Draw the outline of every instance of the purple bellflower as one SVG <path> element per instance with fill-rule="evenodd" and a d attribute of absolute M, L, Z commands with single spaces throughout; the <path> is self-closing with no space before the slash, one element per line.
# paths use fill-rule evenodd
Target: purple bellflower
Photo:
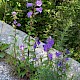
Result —
<path fill-rule="evenodd" d="M 21 60 L 24 61 L 25 59 L 25 57 L 22 57 Z"/>
<path fill-rule="evenodd" d="M 61 60 L 59 63 L 58 61 L 58 66 L 61 67 L 63 65 Z"/>
<path fill-rule="evenodd" d="M 39 46 L 40 42 L 39 38 L 36 38 L 36 40 L 33 47 L 34 47 L 34 50 L 37 46 L 38 44 Z"/>
<path fill-rule="evenodd" d="M 51 36 L 45 41 L 49 44 L 51 44 L 51 47 L 54 43 L 54 41 Z"/>
<path fill-rule="evenodd" d="M 42 5 L 42 1 L 41 0 L 37 0 L 36 2 L 36 6 L 40 6 L 39 7 Z"/>
<path fill-rule="evenodd" d="M 40 8 L 36 8 L 36 11 L 41 13 L 43 9 L 42 8 L 41 6 Z"/>
<path fill-rule="evenodd" d="M 20 48 L 20 50 L 24 50 L 24 45 L 21 45 Z"/>
<path fill-rule="evenodd" d="M 48 55 L 49 60 L 52 60 L 53 59 L 53 55 L 54 54 L 50 53 Z"/>
<path fill-rule="evenodd" d="M 36 41 L 33 46 L 34 48 L 34 50 L 37 46 Z"/>
<path fill-rule="evenodd" d="M 30 7 L 34 6 L 33 5 L 33 3 L 28 3 L 26 4 L 27 8 Z"/>
<path fill-rule="evenodd" d="M 39 59 L 37 58 L 33 58 L 34 61 L 37 61 Z"/>
<path fill-rule="evenodd" d="M 44 44 L 46 45 L 43 45 L 44 51 L 48 52 L 49 48 L 48 50 L 48 44 Z"/>
<path fill-rule="evenodd" d="M 56 52 L 56 57 L 58 57 L 63 53 L 60 52 Z"/>
<path fill-rule="evenodd" d="M 17 26 L 20 27 L 22 25 L 19 23 L 17 23 Z"/>
<path fill-rule="evenodd" d="M 45 44 L 44 46 L 43 44 L 44 51 L 48 52 L 49 49 L 52 48 L 51 44 Z"/>
<path fill-rule="evenodd" d="M 46 51 L 47 52 L 51 47 L 52 49 L 53 43 L 54 45 L 54 40 L 50 37 L 49 37 L 46 42 L 47 42 L 44 46 L 43 44 L 44 51 Z"/>
<path fill-rule="evenodd" d="M 70 59 L 66 57 L 65 60 L 66 61 L 68 61 Z"/>
<path fill-rule="evenodd" d="M 15 21 L 14 19 L 13 24 L 16 25 L 17 23 L 16 19 Z"/>
<path fill-rule="evenodd" d="M 70 52 L 67 48 L 66 50 L 66 54 L 69 54 Z"/>
<path fill-rule="evenodd" d="M 13 13 L 12 11 L 12 15 L 15 16 L 18 14 L 14 11 Z"/>
<path fill-rule="evenodd" d="M 30 18 L 32 16 L 33 12 L 31 11 L 27 13 L 28 18 Z"/>
<path fill-rule="evenodd" d="M 39 46 L 40 42 L 40 41 L 38 37 L 36 38 L 36 42 Z"/>

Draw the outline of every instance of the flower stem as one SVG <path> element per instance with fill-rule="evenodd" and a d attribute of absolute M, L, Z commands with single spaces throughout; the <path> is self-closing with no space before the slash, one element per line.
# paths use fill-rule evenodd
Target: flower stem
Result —
<path fill-rule="evenodd" d="M 14 56 L 16 59 L 16 28 L 14 28 Z"/>

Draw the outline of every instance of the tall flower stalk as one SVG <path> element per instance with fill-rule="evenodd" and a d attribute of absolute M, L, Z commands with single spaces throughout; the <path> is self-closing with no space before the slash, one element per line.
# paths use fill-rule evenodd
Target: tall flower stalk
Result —
<path fill-rule="evenodd" d="M 28 34 L 29 36 L 28 41 L 30 47 L 30 38 L 32 30 L 33 23 L 34 23 L 33 19 L 35 15 L 36 11 L 35 13 L 35 9 L 38 13 L 41 13 L 42 11 L 42 7 L 41 9 L 42 3 L 42 1 L 40 0 L 36 0 L 36 3 L 35 0 L 33 0 L 33 3 L 29 3 L 27 2 L 26 6 L 28 7 L 26 8 L 32 7 L 32 11 L 30 11 L 27 13 L 27 17 L 30 18 L 30 26 L 29 24 L 30 28 L 30 32 Z M 29 59 L 30 52 L 29 47 L 28 50 L 28 57 Z M 36 9 L 34 8 L 38 6 L 39 7 L 41 8 L 36 8 Z"/>
<path fill-rule="evenodd" d="M 14 29 L 14 56 L 16 59 L 16 26 Z"/>
<path fill-rule="evenodd" d="M 13 25 L 12 25 L 14 29 L 14 51 L 13 49 L 14 53 L 14 57 L 16 58 L 16 26 L 15 26 L 13 21 Z M 17 13 L 16 12 L 12 12 L 13 19 L 15 22 L 16 18 Z"/>
<path fill-rule="evenodd" d="M 16 26 L 20 27 L 22 25 L 16 21 L 17 17 L 16 14 L 17 16 L 17 12 L 13 11 L 15 12 L 12 12 L 13 19 L 13 23 L 14 33 L 14 57 L 16 58 L 17 55 L 16 50 L 16 40 L 17 42 L 16 37 Z"/>
<path fill-rule="evenodd" d="M 30 31 L 28 40 L 29 46 L 30 44 L 30 38 L 32 30 L 33 20 L 31 18 L 30 23 Z M 29 47 L 28 50 L 28 57 L 29 59 L 30 52 Z"/>

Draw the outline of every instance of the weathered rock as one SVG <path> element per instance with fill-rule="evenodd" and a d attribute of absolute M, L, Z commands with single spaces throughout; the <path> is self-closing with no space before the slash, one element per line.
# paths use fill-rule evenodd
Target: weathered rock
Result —
<path fill-rule="evenodd" d="M 11 73 L 9 73 L 13 71 L 12 70 L 11 66 L 10 66 L 6 63 L 3 61 L 1 61 L 0 64 L 0 80 L 18 80 L 20 79 L 16 76 L 11 75 Z"/>
<path fill-rule="evenodd" d="M 11 36 L 9 35 L 13 35 L 14 37 L 15 32 L 14 34 L 14 30 L 13 27 L 7 24 L 0 21 L 0 40 L 1 42 L 10 44 L 10 43 L 14 42 L 14 38 Z M 67 73 L 68 77 L 70 77 L 74 75 L 75 77 L 74 76 L 72 80 L 80 80 L 80 63 L 71 58 L 69 58 L 68 63 L 69 64 L 70 64 L 69 72 L 68 70 Z M 27 43 L 26 45 L 23 41 L 24 39 L 27 35 L 27 34 L 19 30 L 16 30 L 17 35 L 16 33 L 17 40 L 16 45 L 19 46 L 23 44 L 24 44 L 25 47 L 27 47 Z M 35 53 L 38 59 L 41 55 L 43 57 L 43 61 L 47 59 L 46 57 L 47 55 L 46 51 L 45 53 L 42 46 L 44 43 L 41 42 L 41 43 L 38 48 L 35 49 Z M 55 52 L 58 50 L 53 49 L 50 51 L 53 55 L 53 60 L 55 60 Z M 13 45 L 11 45 L 9 49 L 8 48 L 7 53 L 9 53 L 9 54 L 13 52 L 11 52 L 13 48 Z M 35 39 L 31 37 L 31 39 L 35 40 Z M 34 44 L 34 42 L 31 42 L 31 44 Z M 33 46 L 31 48 L 33 51 Z M 67 80 L 69 80 L 68 78 Z"/>

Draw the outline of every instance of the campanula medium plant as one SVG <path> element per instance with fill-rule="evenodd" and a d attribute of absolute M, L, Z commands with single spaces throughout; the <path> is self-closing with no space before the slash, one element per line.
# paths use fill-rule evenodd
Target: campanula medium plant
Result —
<path fill-rule="evenodd" d="M 79 47 L 80 42 L 79 35 L 80 34 L 79 27 L 79 18 L 80 14 L 79 16 L 80 10 L 79 12 L 80 6 L 79 8 L 80 1 L 78 0 L 73 0 L 75 1 L 71 0 L 69 1 L 65 0 L 57 3 L 57 0 L 55 1 L 44 0 L 41 2 L 45 3 L 43 5 L 44 10 L 41 14 L 41 15 L 36 16 L 36 20 L 34 28 L 35 28 L 34 35 L 32 36 L 35 36 L 35 34 L 39 34 L 38 35 L 40 39 L 40 40 L 45 41 L 43 40 L 52 34 L 52 36 L 54 36 L 55 43 L 54 47 L 59 50 L 62 43 L 63 46 L 64 48 L 66 47 L 67 49 L 67 46 L 70 50 L 74 50 L 73 51 L 72 57 L 79 61 L 79 55 L 78 57 L 79 51 L 79 49 L 80 45 Z M 29 19 L 25 17 L 26 13 L 26 7 L 24 6 L 28 5 L 24 3 L 26 3 L 26 0 L 21 0 L 23 1 L 17 0 L 18 1 L 14 0 L 1 0 L 0 3 L 1 1 L 0 8 L 1 12 L 0 15 L 0 19 L 8 23 L 9 24 L 11 24 L 11 12 L 14 11 L 14 10 L 19 12 L 20 14 L 18 14 L 20 23 L 24 26 L 22 27 L 17 28 L 26 32 L 25 26 L 24 22 L 27 23 Z M 64 33 L 64 29 L 69 26 L 70 26 L 65 35 L 63 39 L 62 37 L 63 40 L 61 40 L 62 33 L 63 35 Z M 32 10 L 31 7 L 28 7 L 27 10 L 28 11 L 29 9 Z M 32 2 L 32 4 L 31 4 L 33 8 L 34 5 Z M 31 0 L 28 0 L 30 4 L 31 2 Z M 56 46 L 56 45 L 60 45 L 60 46 Z M 20 13 L 22 12 L 24 12 L 24 13 Z M 63 43 L 65 44 L 63 45 L 62 42 Z M 35 1 L 34 3 L 36 4 Z M 39 35 L 42 34 L 44 35 Z M 35 14 L 37 14 L 36 12 Z"/>
<path fill-rule="evenodd" d="M 28 9 L 29 8 L 32 7 L 32 9 L 27 13 L 27 17 L 30 18 L 30 21 L 28 26 L 30 27 L 30 30 L 28 34 L 29 35 L 28 38 L 28 46 L 27 51 L 28 49 L 27 56 L 25 54 L 25 48 L 23 43 L 20 47 L 19 45 L 19 49 L 21 50 L 20 60 L 22 61 L 16 61 L 15 67 L 16 65 L 16 70 L 19 76 L 23 78 L 29 79 L 29 80 L 33 78 L 33 80 L 36 76 L 37 74 L 37 80 L 43 80 L 41 79 L 47 80 L 51 79 L 52 80 L 54 78 L 56 80 L 61 80 L 65 79 L 66 75 L 66 73 L 65 73 L 67 68 L 66 67 L 67 63 L 66 65 L 66 61 L 69 59 L 64 55 L 66 54 L 61 52 L 57 52 L 54 54 L 49 52 L 49 50 L 53 47 L 54 43 L 54 41 L 52 37 L 49 37 L 46 41 L 46 42 L 43 46 L 44 51 L 47 53 L 47 60 L 42 62 L 42 59 L 44 58 L 40 57 L 40 59 L 37 58 L 35 54 L 35 52 L 32 57 L 29 55 L 31 55 L 30 53 L 30 49 L 31 45 L 30 44 L 31 38 L 30 38 L 32 31 L 34 21 L 34 17 L 39 13 L 42 13 L 43 8 L 42 7 L 42 1 L 40 0 L 36 0 L 35 4 L 33 3 L 28 3 L 28 1 L 26 5 Z M 21 25 L 21 24 L 17 22 L 17 14 L 16 12 L 12 12 L 13 20 L 13 26 L 15 30 L 14 40 L 15 38 L 14 45 L 14 49 L 15 59 L 17 55 L 16 50 L 16 29 L 17 25 L 19 28 Z M 35 41 L 33 46 L 34 50 L 35 51 L 36 47 L 37 49 L 40 44 L 40 40 L 39 39 L 35 39 L 37 40 Z M 34 67 L 34 65 L 39 59 L 42 64 L 40 65 L 42 66 L 36 67 L 38 68 Z M 56 55 L 56 59 L 57 60 L 53 61 L 53 56 Z M 69 54 L 69 53 L 68 49 L 66 53 Z M 34 60 L 30 62 L 30 59 L 32 59 Z M 50 73 L 45 72 L 47 71 Z M 53 65 L 54 63 L 55 65 L 55 66 Z"/>
<path fill-rule="evenodd" d="M 28 34 L 29 35 L 28 37 L 28 47 L 27 47 L 28 53 L 27 56 L 29 57 L 25 58 L 25 49 L 23 44 L 19 46 L 19 48 L 21 52 L 21 54 L 20 54 L 20 59 L 21 61 L 16 61 L 15 64 L 17 70 L 16 70 L 19 76 L 23 78 L 26 77 L 26 79 L 30 78 L 30 76 L 27 75 L 31 74 L 31 72 L 33 73 L 32 71 L 36 68 L 33 67 L 34 65 L 33 62 L 30 63 L 29 61 L 30 61 L 31 58 L 34 60 L 34 57 L 35 55 L 33 57 L 30 57 L 30 41 L 31 39 L 30 39 L 30 35 L 32 34 L 30 32 Z M 13 27 L 14 27 L 14 32 L 15 32 L 15 34 L 14 34 L 14 50 L 13 53 L 14 53 L 14 57 L 17 58 L 17 51 L 16 51 L 16 41 L 18 40 L 16 39 L 16 27 L 20 27 L 21 26 L 21 24 L 17 22 L 17 20 L 18 18 L 17 18 L 17 12 L 14 11 L 14 12 L 12 12 L 12 17 L 13 17 Z M 30 20 L 30 25 L 29 26 L 30 26 L 30 31 L 32 30 L 32 25 L 33 25 L 32 23 L 33 23 L 32 18 L 33 17 L 34 13 L 33 11 L 30 11 L 27 13 L 27 16 L 28 18 L 31 18 L 31 20 Z M 42 1 L 38 1 L 38 0 L 36 1 L 36 3 L 35 3 L 36 6 L 41 6 L 42 5 Z M 28 9 L 29 7 L 32 7 L 33 5 L 32 3 L 28 3 L 26 5 Z M 40 12 L 41 13 L 42 12 L 42 8 L 40 7 L 40 9 L 39 8 L 36 9 L 36 11 Z M 41 43 L 37 40 L 38 46 Z M 25 41 L 26 42 L 26 41 Z M 26 44 L 27 44 L 27 43 Z M 28 77 L 27 76 L 28 76 Z"/>

